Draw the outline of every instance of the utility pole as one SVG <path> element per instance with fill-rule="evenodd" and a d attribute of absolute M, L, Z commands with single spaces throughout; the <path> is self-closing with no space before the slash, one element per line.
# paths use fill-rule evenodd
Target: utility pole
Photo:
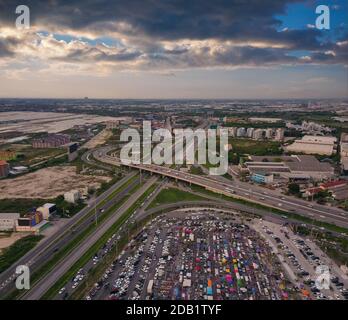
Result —
<path fill-rule="evenodd" d="M 97 200 L 96 202 L 97 198 L 95 193 L 95 223 L 97 227 L 98 222 L 97 207 L 97 203 L 96 205 Z"/>

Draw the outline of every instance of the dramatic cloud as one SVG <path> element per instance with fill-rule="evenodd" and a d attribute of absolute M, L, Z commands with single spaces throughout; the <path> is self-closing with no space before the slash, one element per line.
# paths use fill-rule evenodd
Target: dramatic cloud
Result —
<path fill-rule="evenodd" d="M 25 70 L 39 69 L 64 70 L 67 64 L 74 65 L 74 71 L 86 72 L 92 70 L 97 73 L 103 74 L 117 70 L 152 70 L 160 72 L 191 68 L 208 68 L 265 67 L 279 65 L 314 64 L 347 64 L 347 36 L 338 41 L 323 40 L 322 33 L 311 24 L 302 29 L 281 28 L 281 21 L 275 17 L 286 13 L 286 5 L 299 1 L 260 0 L 168 0 L 164 1 L 142 0 L 118 1 L 105 0 L 97 1 L 64 1 L 60 0 L 40 1 L 25 1 L 31 11 L 31 27 L 28 31 L 15 30 L 14 25 L 16 4 L 12 1 L 0 0 L 0 59 L 3 67 L 11 68 L 11 59 L 25 66 Z M 299 56 L 298 51 L 306 52 Z"/>

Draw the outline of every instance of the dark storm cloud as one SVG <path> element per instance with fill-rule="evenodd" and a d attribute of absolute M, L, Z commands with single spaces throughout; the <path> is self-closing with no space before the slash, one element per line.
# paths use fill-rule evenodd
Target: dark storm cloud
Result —
<path fill-rule="evenodd" d="M 0 58 L 3 57 L 11 57 L 15 55 L 15 53 L 13 49 L 14 48 L 17 46 L 18 46 L 19 42 L 18 40 L 12 37 L 8 37 L 7 36 L 6 41 L 0 38 Z"/>
<path fill-rule="evenodd" d="M 110 62 L 130 62 L 136 60 L 142 53 L 139 51 L 129 51 L 125 49 L 115 53 L 113 52 L 106 52 L 97 48 L 89 47 L 90 48 L 76 49 L 65 56 L 59 58 L 55 58 L 55 60 L 59 60 L 69 62 L 99 62 L 103 61 Z"/>
<path fill-rule="evenodd" d="M 280 49 L 256 48 L 248 46 L 244 47 L 236 47 L 226 48 L 222 51 L 216 51 L 210 47 L 205 47 L 200 50 L 195 50 L 194 52 L 188 51 L 179 56 L 175 55 L 157 54 L 151 54 L 147 56 L 147 62 L 145 66 L 148 68 L 160 67 L 165 68 L 171 67 L 176 68 L 192 68 L 204 66 L 207 67 L 242 66 L 270 66 L 278 64 L 292 64 L 300 62 L 298 58 L 287 55 L 285 50 Z"/>
<path fill-rule="evenodd" d="M 8 57 L 13 55 L 13 52 L 10 51 L 7 46 L 4 42 L 0 40 L 0 58 L 4 57 Z"/>
<path fill-rule="evenodd" d="M 227 66 L 263 66 L 275 64 L 316 63 L 347 63 L 347 47 L 343 40 L 340 46 L 334 43 L 322 43 L 319 39 L 321 31 L 313 29 L 278 31 L 282 23 L 274 17 L 280 14 L 285 14 L 286 5 L 299 0 L 180 0 L 126 0 L 73 1 L 56 0 L 36 1 L 30 0 L 25 2 L 31 9 L 31 24 L 49 32 L 62 33 L 72 31 L 76 34 L 92 33 L 98 36 L 114 36 L 116 32 L 126 39 L 125 49 L 110 50 L 89 45 L 68 49 L 65 56 L 59 55 L 50 59 L 72 62 L 91 63 L 96 62 L 135 62 L 141 58 L 141 67 L 150 68 L 177 68 Z M 0 25 L 14 26 L 16 2 L 0 0 Z M 11 55 L 14 46 L 7 37 L 6 41 L 0 42 L 0 56 Z M 309 59 L 302 59 L 290 53 L 294 50 L 308 51 Z M 196 45 L 194 40 L 215 40 L 223 49 L 218 49 L 211 43 Z M 188 45 L 184 46 L 178 43 L 182 40 L 188 41 Z M 169 46 L 163 45 L 164 40 L 174 45 Z M 260 48 L 254 44 L 261 44 Z"/>
<path fill-rule="evenodd" d="M 108 22 L 125 23 L 131 27 L 125 32 L 129 35 L 142 35 L 160 40 L 196 39 L 196 40 L 213 39 L 248 41 L 270 41 L 288 45 L 293 48 L 310 49 L 316 48 L 319 44 L 316 38 L 321 32 L 312 29 L 297 31 L 277 32 L 276 27 L 281 24 L 274 16 L 285 12 L 286 4 L 297 0 L 282 1 L 278 0 L 193 0 L 168 0 L 164 1 L 144 0 L 115 1 L 109 0 L 93 1 L 89 0 L 83 1 L 75 1 L 52 0 L 48 1 L 25 1 L 31 10 L 32 23 L 54 27 L 60 27 L 76 30 L 92 30 L 102 32 L 106 36 L 108 32 L 119 31 L 117 25 L 112 25 Z M 16 4 L 12 1 L 6 0 L 0 0 L 0 20 L 7 23 L 13 23 Z"/>

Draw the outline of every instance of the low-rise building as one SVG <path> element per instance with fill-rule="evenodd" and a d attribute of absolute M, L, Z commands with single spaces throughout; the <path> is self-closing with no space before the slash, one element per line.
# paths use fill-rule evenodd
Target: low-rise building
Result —
<path fill-rule="evenodd" d="M 32 140 L 32 147 L 35 148 L 54 148 L 62 146 L 67 144 L 70 143 L 70 136 L 65 134 L 50 134 L 45 137 L 37 139 Z"/>
<path fill-rule="evenodd" d="M 230 127 L 229 129 L 228 127 L 228 132 L 229 136 L 236 137 L 237 135 L 237 127 Z"/>
<path fill-rule="evenodd" d="M 285 131 L 284 128 L 278 128 L 276 129 L 275 140 L 279 141 L 283 141 L 284 139 L 284 135 Z"/>
<path fill-rule="evenodd" d="M 248 138 L 252 138 L 253 137 L 254 129 L 254 128 L 249 127 L 248 129 L 247 127 L 247 131 L 246 134 Z"/>
<path fill-rule="evenodd" d="M 343 174 L 348 174 L 348 133 L 342 133 L 341 136 L 340 151 L 341 161 L 341 165 Z"/>
<path fill-rule="evenodd" d="M 255 173 L 254 172 L 251 176 L 251 180 L 257 183 L 266 184 L 272 184 L 274 180 L 274 175 L 269 173 L 259 172 Z"/>
<path fill-rule="evenodd" d="M 264 130 L 260 129 L 256 129 L 253 133 L 253 139 L 257 140 L 261 140 L 263 138 L 263 134 Z"/>
<path fill-rule="evenodd" d="M 0 160 L 6 160 L 4 161 L 14 160 L 16 159 L 17 153 L 14 151 L 4 150 L 0 150 Z"/>
<path fill-rule="evenodd" d="M 273 118 L 257 117 L 252 117 L 248 119 L 250 120 L 248 121 L 255 122 L 261 122 L 274 123 L 280 122 L 284 121 L 280 118 Z"/>
<path fill-rule="evenodd" d="M 9 164 L 4 160 L 0 160 L 0 178 L 3 178 L 8 176 L 10 167 L 9 168 Z"/>
<path fill-rule="evenodd" d="M 306 155 L 295 155 L 291 156 L 251 156 L 248 158 L 252 161 L 247 161 L 242 165 L 251 174 L 261 172 L 273 174 L 286 178 L 295 180 L 297 178 L 302 179 L 306 177 L 317 181 L 333 179 L 334 175 L 334 168 L 328 163 L 318 161 L 314 156 Z"/>
<path fill-rule="evenodd" d="M 272 139 L 273 135 L 274 132 L 272 128 L 267 128 L 265 131 L 265 138 L 270 139 Z"/>
<path fill-rule="evenodd" d="M 311 136 L 307 135 L 297 140 L 292 144 L 284 148 L 289 152 L 301 153 L 310 154 L 331 155 L 336 152 L 336 146 L 337 138 L 330 136 Z"/>
<path fill-rule="evenodd" d="M 79 200 L 81 196 L 79 191 L 77 190 L 72 190 L 70 191 L 65 193 L 64 196 L 64 200 L 70 203 L 75 203 Z"/>
<path fill-rule="evenodd" d="M 336 181 L 332 181 L 320 184 L 318 187 L 310 188 L 306 190 L 305 189 L 304 196 L 307 197 L 311 197 L 318 193 L 322 191 L 327 191 L 331 193 L 332 197 L 336 199 L 337 200 L 343 200 L 348 198 L 348 181 L 342 180 L 334 180 Z"/>
<path fill-rule="evenodd" d="M 20 214 L 18 213 L 0 213 L 0 231 L 15 231 L 16 227 L 16 223 L 18 219 L 19 217 L 20 219 Z"/>
<path fill-rule="evenodd" d="M 306 198 L 311 198 L 313 197 L 318 193 L 322 191 L 324 191 L 319 187 L 312 187 L 307 189 L 303 192 L 302 196 Z"/>
<path fill-rule="evenodd" d="M 43 216 L 43 219 L 47 220 L 52 214 L 56 213 L 57 209 L 56 205 L 52 203 L 47 203 L 42 206 L 38 208 L 37 207 L 37 211 L 41 212 Z"/>
<path fill-rule="evenodd" d="M 16 224 L 16 231 L 21 232 L 31 232 L 36 231 L 36 230 L 35 226 L 39 224 L 43 221 L 43 216 L 41 212 L 39 211 L 34 211 L 36 212 L 31 212 L 22 217 L 17 219 Z"/>
<path fill-rule="evenodd" d="M 246 133 L 246 129 L 242 127 L 240 127 L 237 129 L 236 136 L 239 137 L 245 137 Z"/>

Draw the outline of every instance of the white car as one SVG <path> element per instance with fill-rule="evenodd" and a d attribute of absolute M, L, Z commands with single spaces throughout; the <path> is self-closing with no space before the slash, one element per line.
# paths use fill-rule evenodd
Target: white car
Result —
<path fill-rule="evenodd" d="M 66 288 L 64 287 L 59 290 L 59 295 L 63 294 L 66 290 Z"/>
<path fill-rule="evenodd" d="M 78 286 L 78 282 L 76 282 L 72 285 L 72 289 L 74 289 Z"/>

